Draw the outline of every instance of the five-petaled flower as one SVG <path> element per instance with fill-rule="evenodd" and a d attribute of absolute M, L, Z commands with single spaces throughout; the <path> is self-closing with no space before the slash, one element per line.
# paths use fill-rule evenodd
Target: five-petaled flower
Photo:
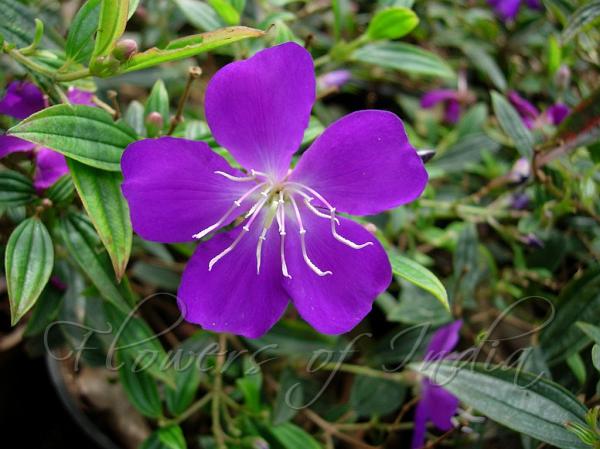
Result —
<path fill-rule="evenodd" d="M 184 318 L 209 330 L 230 332 L 253 338 L 263 335 L 281 317 L 290 299 L 305 320 L 321 333 L 338 334 L 350 330 L 370 311 L 373 301 L 391 282 L 391 267 L 383 247 L 371 233 L 339 213 L 362 215 L 374 214 L 415 200 L 423 191 L 428 177 L 420 157 L 409 143 L 401 120 L 390 112 L 371 110 L 355 112 L 333 123 L 302 156 L 293 170 L 289 170 L 293 154 L 300 147 L 315 98 L 315 73 L 310 53 L 293 42 L 261 51 L 245 61 L 230 63 L 214 75 L 207 88 L 205 104 L 206 119 L 216 141 L 228 150 L 245 171 L 234 168 L 202 142 L 166 137 L 139 141 L 128 146 L 122 158 L 123 192 L 130 206 L 133 227 L 143 238 L 161 242 L 177 242 L 201 239 L 233 223 L 233 229 L 219 233 L 199 245 L 184 271 L 178 295 Z"/>
<path fill-rule="evenodd" d="M 424 377 L 421 383 L 421 396 L 415 412 L 415 423 L 411 447 L 413 449 L 420 448 L 424 446 L 427 423 L 431 421 L 439 430 L 447 431 L 452 428 L 451 420 L 458 408 L 459 400 L 441 386 Z M 436 330 L 433 335 L 426 350 L 424 359 L 425 363 L 432 363 L 448 357 L 450 353 L 456 346 L 459 340 L 459 332 L 463 321 L 458 320 Z"/>
<path fill-rule="evenodd" d="M 62 176 L 69 172 L 64 156 L 47 148 L 39 147 L 32 143 L 12 136 L 0 135 L 0 158 L 16 152 L 32 153 L 35 159 L 34 185 L 39 191 L 48 188 Z M 0 114 L 8 115 L 20 120 L 25 118 L 43 109 L 47 106 L 43 93 L 35 84 L 23 81 L 19 82 L 15 81 L 9 84 L 5 95 L 0 101 Z M 70 87 L 67 93 L 70 103 L 94 106 L 91 100 L 92 94 Z"/>

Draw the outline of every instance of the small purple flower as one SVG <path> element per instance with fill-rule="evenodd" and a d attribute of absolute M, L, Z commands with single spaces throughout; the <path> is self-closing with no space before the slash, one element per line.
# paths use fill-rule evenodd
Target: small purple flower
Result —
<path fill-rule="evenodd" d="M 526 158 L 519 158 L 514 164 L 507 176 L 509 181 L 516 184 L 519 184 L 527 180 L 531 175 L 531 165 L 530 161 Z"/>
<path fill-rule="evenodd" d="M 76 88 L 70 85 L 67 92 L 67 97 L 70 103 L 74 104 L 92 106 L 96 106 L 92 99 L 94 95 L 92 92 L 83 91 Z"/>
<path fill-rule="evenodd" d="M 510 102 L 515 108 L 519 114 L 523 122 L 528 129 L 532 129 L 536 121 L 540 115 L 540 113 L 536 107 L 527 100 L 520 95 L 515 91 L 510 91 L 508 94 L 508 98 Z"/>
<path fill-rule="evenodd" d="M 512 21 L 516 18 L 521 6 L 522 0 L 488 0 L 488 4 L 492 7 L 497 15 L 505 22 Z M 530 9 L 541 10 L 542 8 L 541 2 L 538 0 L 526 0 L 526 4 Z"/>
<path fill-rule="evenodd" d="M 446 89 L 440 89 L 436 90 L 433 90 L 425 94 L 421 99 L 421 107 L 427 109 L 432 108 L 442 102 L 444 109 L 444 119 L 447 123 L 454 124 L 460 119 L 461 110 L 460 99 L 460 92 L 456 90 Z"/>
<path fill-rule="evenodd" d="M 421 398 L 416 408 L 414 429 L 411 447 L 413 449 L 420 448 L 425 444 L 426 425 L 430 420 L 440 431 L 449 431 L 452 427 L 451 419 L 458 409 L 459 399 L 427 378 L 423 378 L 421 385 Z M 438 329 L 433 335 L 427 348 L 424 361 L 437 361 L 446 358 L 459 342 L 459 332 L 462 325 L 462 320 L 458 320 Z"/>
<path fill-rule="evenodd" d="M 37 190 L 45 190 L 69 171 L 64 156 L 49 149 L 39 147 L 27 141 L 12 136 L 0 135 L 0 159 L 14 152 L 27 152 L 32 153 L 35 159 L 36 169 L 34 176 L 34 185 Z M 26 118 L 30 115 L 45 108 L 46 104 L 43 93 L 36 85 L 28 82 L 14 82 L 9 85 L 5 97 L 0 100 L 0 113 L 8 115 L 20 120 Z M 77 104 L 88 104 L 86 93 L 70 87 L 68 94 L 69 100 Z"/>
<path fill-rule="evenodd" d="M 390 263 L 382 246 L 365 228 L 337 213 L 371 215 L 415 200 L 424 189 L 428 178 L 422 162 L 409 142 L 401 120 L 391 112 L 372 110 L 354 112 L 333 123 L 308 149 L 290 172 L 291 159 L 301 143 L 315 98 L 315 74 L 310 53 L 293 42 L 260 51 L 248 60 L 231 63 L 217 72 L 206 87 L 205 117 L 216 141 L 228 150 L 246 172 L 235 169 L 203 142 L 167 137 L 137 141 L 125 150 L 121 163 L 124 177 L 123 192 L 129 203 L 133 227 L 143 238 L 161 242 L 178 242 L 200 239 L 233 223 L 233 229 L 218 233 L 198 246 L 184 272 L 178 293 L 179 304 L 185 319 L 210 330 L 229 332 L 252 338 L 260 337 L 278 321 L 291 299 L 303 318 L 321 333 L 337 334 L 349 331 L 367 315 L 375 298 L 389 286 L 392 276 Z"/>
<path fill-rule="evenodd" d="M 530 203 L 530 199 L 528 195 L 525 193 L 516 193 L 512 195 L 511 200 L 510 206 L 512 209 L 519 210 L 523 210 L 528 208 Z"/>
<path fill-rule="evenodd" d="M 7 88 L 5 96 L 0 101 L 0 114 L 8 115 L 16 119 L 21 120 L 40 110 L 44 109 L 47 105 L 42 91 L 38 89 L 36 85 L 23 81 L 16 81 L 10 83 Z"/>
<path fill-rule="evenodd" d="M 560 102 L 551 106 L 547 109 L 545 114 L 546 116 L 546 120 L 554 126 L 558 126 L 566 117 L 570 112 L 570 108 L 566 105 Z"/>
<path fill-rule="evenodd" d="M 320 88 L 324 90 L 333 89 L 338 89 L 342 87 L 349 82 L 352 77 L 351 71 L 346 70 L 335 70 L 322 75 L 317 79 L 317 83 Z"/>

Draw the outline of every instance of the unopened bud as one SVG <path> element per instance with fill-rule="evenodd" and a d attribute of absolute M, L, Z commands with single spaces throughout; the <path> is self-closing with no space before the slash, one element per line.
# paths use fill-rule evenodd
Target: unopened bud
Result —
<path fill-rule="evenodd" d="M 571 70 L 567 65 L 563 64 L 559 68 L 556 73 L 555 78 L 555 82 L 559 89 L 563 90 L 567 89 L 570 83 L 571 75 Z"/>
<path fill-rule="evenodd" d="M 162 116 L 159 112 L 154 111 L 148 114 L 146 118 L 146 127 L 149 137 L 154 137 L 160 134 L 160 133 L 163 128 L 164 124 L 164 120 Z"/>
<path fill-rule="evenodd" d="M 373 234 L 373 235 L 377 233 L 377 227 L 375 224 L 371 223 L 367 223 L 362 226 L 370 233 Z"/>
<path fill-rule="evenodd" d="M 138 47 L 136 41 L 131 39 L 125 39 L 118 41 L 112 52 L 112 54 L 117 60 L 122 61 L 126 61 L 138 52 Z"/>

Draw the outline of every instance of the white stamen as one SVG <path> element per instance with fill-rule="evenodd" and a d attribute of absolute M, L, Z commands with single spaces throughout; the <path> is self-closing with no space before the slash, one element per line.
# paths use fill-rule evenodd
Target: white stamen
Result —
<path fill-rule="evenodd" d="M 283 276 L 292 279 L 291 275 L 289 274 L 285 258 L 285 238 L 286 234 L 285 227 L 285 209 L 282 192 L 280 192 L 280 198 L 278 202 L 278 207 L 276 215 L 277 222 L 279 227 L 280 241 L 280 255 L 282 271 Z"/>
<path fill-rule="evenodd" d="M 266 235 L 271 226 L 273 219 L 277 213 L 278 206 L 278 202 L 274 199 L 271 204 L 271 208 L 267 216 L 257 244 L 256 252 L 257 266 L 257 274 L 260 274 L 261 261 L 262 251 L 262 247 L 263 243 L 266 239 Z"/>
<path fill-rule="evenodd" d="M 267 183 L 260 183 L 255 186 L 242 195 L 241 197 L 234 201 L 231 207 L 217 222 L 193 235 L 192 237 L 199 240 L 214 230 L 218 229 L 219 227 L 223 225 L 232 212 L 237 208 L 241 206 L 242 202 L 246 199 L 253 193 L 257 190 L 264 186 Z"/>
<path fill-rule="evenodd" d="M 319 276 L 332 275 L 332 271 L 327 271 L 323 272 L 315 265 L 309 257 L 307 253 L 305 239 L 306 230 L 304 229 L 301 217 L 301 215 L 296 202 L 293 196 L 289 196 L 291 202 L 295 213 L 299 228 L 300 239 L 301 243 L 301 248 L 303 257 L 306 264 Z"/>
<path fill-rule="evenodd" d="M 329 215 L 324 213 L 320 211 L 314 206 L 313 206 L 311 202 L 312 201 L 307 198 L 304 202 L 305 204 L 308 208 L 312 212 L 319 217 L 329 219 L 331 219 L 333 215 Z M 338 225 L 339 225 L 339 221 L 334 215 L 333 218 Z"/>
<path fill-rule="evenodd" d="M 251 169 L 250 172 L 253 176 L 260 176 L 265 178 L 269 178 L 269 175 L 266 173 L 259 171 L 257 171 L 253 169 Z"/>
<path fill-rule="evenodd" d="M 331 210 L 331 231 L 334 238 L 340 242 L 354 249 L 361 249 L 367 246 L 373 245 L 373 242 L 370 241 L 362 244 L 358 244 L 338 234 L 336 230 L 335 208 Z"/>
<path fill-rule="evenodd" d="M 214 173 L 222 176 L 229 180 L 236 182 L 244 182 L 251 181 L 256 179 L 256 176 L 238 177 L 222 171 L 214 171 Z"/>

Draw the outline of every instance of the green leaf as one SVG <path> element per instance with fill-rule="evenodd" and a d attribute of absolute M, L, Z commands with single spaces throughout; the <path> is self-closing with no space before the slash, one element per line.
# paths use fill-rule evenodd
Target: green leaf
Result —
<path fill-rule="evenodd" d="M 412 74 L 446 78 L 455 78 L 456 75 L 452 68 L 443 60 L 435 54 L 410 44 L 399 42 L 381 42 L 366 45 L 353 53 L 352 59 L 356 61 L 396 70 Z"/>
<path fill-rule="evenodd" d="M 487 364 L 467 363 L 462 368 L 460 362 L 442 361 L 411 365 L 412 369 L 428 377 L 456 396 L 463 402 L 501 424 L 554 446 L 566 449 L 584 449 L 588 447 L 566 428 L 568 423 L 584 424 L 584 416 L 587 410 L 571 393 L 559 385 L 544 378 L 532 374 L 503 367 L 492 369 Z"/>
<path fill-rule="evenodd" d="M 521 156 L 530 159 L 533 154 L 533 137 L 530 132 L 525 126 L 517 112 L 504 96 L 493 90 L 491 94 L 494 112 L 503 130 L 513 141 Z"/>
<path fill-rule="evenodd" d="M 593 364 L 596 369 L 596 370 L 600 371 L 600 345 L 598 344 L 597 344 L 592 347 L 592 360 Z"/>
<path fill-rule="evenodd" d="M 227 25 L 236 25 L 240 23 L 240 13 L 226 0 L 208 0 L 208 2 L 212 7 L 219 15 L 223 19 Z"/>
<path fill-rule="evenodd" d="M 224 24 L 214 9 L 204 2 L 197 0 L 175 0 L 175 2 L 190 24 L 204 31 L 212 31 L 222 27 Z"/>
<path fill-rule="evenodd" d="M 261 405 L 262 374 L 260 368 L 253 358 L 247 355 L 243 360 L 243 377 L 236 380 L 237 387 L 242 391 L 247 408 L 252 412 L 260 413 Z"/>
<path fill-rule="evenodd" d="M 286 449 L 322 449 L 320 445 L 312 436 L 296 425 L 288 422 L 277 426 L 269 427 L 268 430 L 281 446 Z"/>
<path fill-rule="evenodd" d="M 374 40 L 385 39 L 396 39 L 404 36 L 411 32 L 419 24 L 419 18 L 410 8 L 394 7 L 381 10 L 375 14 L 369 25 L 366 33 L 370 39 Z"/>
<path fill-rule="evenodd" d="M 399 302 L 393 299 L 393 305 L 386 314 L 387 321 L 406 323 L 404 324 L 416 324 L 427 323 L 432 326 L 440 325 L 451 321 L 452 316 L 448 309 L 435 297 L 427 291 L 415 285 L 404 280 L 401 280 L 401 294 Z"/>
<path fill-rule="evenodd" d="M 118 362 L 122 365 L 119 368 L 119 377 L 125 391 L 130 401 L 139 412 L 146 416 L 152 418 L 157 418 L 162 416 L 162 408 L 158 388 L 154 379 L 144 371 L 139 370 L 129 359 L 124 358 Z"/>
<path fill-rule="evenodd" d="M 48 328 L 46 327 L 55 321 L 64 296 L 63 292 L 55 288 L 48 284 L 41 294 L 31 315 L 27 323 L 25 334 L 28 337 L 41 334 Z"/>
<path fill-rule="evenodd" d="M 139 101 L 133 100 L 129 105 L 124 116 L 125 122 L 136 132 L 138 136 L 144 136 L 146 135 L 144 107 Z"/>
<path fill-rule="evenodd" d="M 406 386 L 392 380 L 378 379 L 372 377 L 359 375 L 355 377 L 350 394 L 350 405 L 357 415 L 361 417 L 384 416 L 399 408 L 403 403 L 406 392 Z"/>
<path fill-rule="evenodd" d="M 428 166 L 443 170 L 448 173 L 464 172 L 465 169 L 478 164 L 484 151 L 494 152 L 498 150 L 500 145 L 495 141 L 482 132 L 476 132 L 459 139 L 456 143 L 452 145 L 443 153 L 439 157 L 435 157 L 428 165 Z"/>
<path fill-rule="evenodd" d="M 263 36 L 265 32 L 255 29 L 241 26 L 225 28 L 214 31 L 182 38 L 173 41 L 164 49 L 153 48 L 146 51 L 136 54 L 120 67 L 120 73 L 125 73 L 148 68 L 157 65 L 194 56 L 244 39 Z"/>
<path fill-rule="evenodd" d="M 585 385 L 586 379 L 587 377 L 585 364 L 582 358 L 579 353 L 575 353 L 566 358 L 566 362 L 570 369 L 577 379 L 580 385 Z"/>
<path fill-rule="evenodd" d="M 398 254 L 388 253 L 394 274 L 401 277 L 407 281 L 429 292 L 433 295 L 443 304 L 446 309 L 449 309 L 449 305 L 447 293 L 445 288 L 441 282 L 431 271 L 414 261 Z"/>
<path fill-rule="evenodd" d="M 22 206 L 28 204 L 34 200 L 36 193 L 35 189 L 30 179 L 24 175 L 18 172 L 10 170 L 2 170 L 0 173 L 0 207 L 13 207 Z"/>
<path fill-rule="evenodd" d="M 122 36 L 126 26 L 129 8 L 129 0 L 101 0 L 101 7 L 95 45 L 92 57 L 96 58 L 109 55 L 118 39 Z"/>
<path fill-rule="evenodd" d="M 132 228 L 128 206 L 120 188 L 123 178 L 120 173 L 105 171 L 85 165 L 73 160 L 68 159 L 67 162 L 76 188 L 86 210 L 111 259 L 114 270 L 118 280 L 124 275 L 131 251 L 132 241 Z"/>
<path fill-rule="evenodd" d="M 148 117 L 149 113 L 157 112 L 161 115 L 163 122 L 163 129 L 169 126 L 169 119 L 170 115 L 169 110 L 169 96 L 163 81 L 159 79 L 154 85 L 144 107 L 144 117 Z M 155 137 L 163 130 L 150 126 L 146 125 L 149 137 Z"/>
<path fill-rule="evenodd" d="M 110 261 L 107 253 L 103 251 L 99 251 L 101 243 L 99 238 L 91 224 L 84 215 L 77 214 L 72 213 L 65 216 L 60 223 L 60 231 L 65 245 L 71 256 L 77 263 L 85 274 L 87 275 L 103 297 L 115 304 L 116 306 L 127 310 L 128 308 L 126 301 L 115 283 L 115 277 L 110 266 Z"/>
<path fill-rule="evenodd" d="M 542 330 L 540 337 L 540 343 L 548 361 L 551 365 L 559 362 L 583 349 L 590 343 L 590 339 L 575 323 L 579 321 L 596 322 L 600 312 L 600 268 L 594 268 L 585 273 L 582 277 L 572 281 L 562 290 L 556 308 L 556 315 L 549 325 Z"/>
<path fill-rule="evenodd" d="M 484 49 L 477 45 L 470 43 L 468 43 L 462 46 L 462 50 L 481 74 L 485 77 L 489 77 L 496 88 L 502 91 L 506 90 L 508 84 L 502 71 L 497 64 L 496 59 L 489 55 Z"/>
<path fill-rule="evenodd" d="M 593 0 L 577 9 L 569 18 L 567 27 L 563 30 L 562 37 L 563 44 L 567 42 L 583 29 L 595 23 L 600 17 L 600 0 Z"/>
<path fill-rule="evenodd" d="M 185 439 L 183 433 L 182 429 L 177 425 L 171 425 L 157 430 L 159 441 L 169 449 L 186 449 L 187 447 Z"/>
<path fill-rule="evenodd" d="M 279 381 L 279 387 L 273 407 L 273 424 L 277 425 L 291 420 L 296 415 L 303 405 L 303 399 L 304 395 L 301 381 L 290 368 L 285 368 L 282 372 Z"/>
<path fill-rule="evenodd" d="M 576 325 L 591 339 L 597 344 L 600 345 L 600 327 L 595 326 L 591 324 L 583 322 L 577 322 Z"/>
<path fill-rule="evenodd" d="M 90 166 L 109 171 L 120 171 L 120 160 L 125 147 L 137 139 L 134 132 L 122 123 L 115 123 L 109 113 L 97 108 L 88 106 L 63 104 L 50 107 L 30 116 L 9 130 L 9 134 L 54 150 L 68 157 Z"/>
<path fill-rule="evenodd" d="M 46 192 L 46 196 L 55 204 L 70 204 L 73 198 L 74 192 L 74 187 L 71 176 L 67 175 L 64 175 L 55 182 Z"/>
<path fill-rule="evenodd" d="M 80 9 L 70 25 L 66 43 L 65 54 L 66 58 L 76 63 L 84 63 L 89 61 L 94 48 L 94 36 L 97 30 L 100 13 L 100 0 L 88 0 Z"/>
<path fill-rule="evenodd" d="M 51 238 L 44 224 L 38 218 L 29 218 L 21 223 L 12 233 L 6 246 L 5 257 L 6 280 L 11 312 L 11 322 L 13 326 L 33 307 L 50 278 L 54 263 L 54 251 Z"/>
<path fill-rule="evenodd" d="M 34 20 L 35 16 L 31 10 L 18 1 L 12 0 L 0 0 L 0 35 L 9 43 L 14 44 L 18 47 L 25 47 L 29 45 L 33 39 L 35 26 Z"/>

